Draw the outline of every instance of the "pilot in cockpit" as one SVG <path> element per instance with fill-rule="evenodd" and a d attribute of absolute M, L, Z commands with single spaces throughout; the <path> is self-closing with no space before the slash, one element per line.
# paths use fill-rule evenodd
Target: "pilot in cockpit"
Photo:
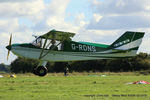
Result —
<path fill-rule="evenodd" d="M 56 44 L 56 42 L 53 38 L 51 41 L 51 45 L 52 44 L 49 49 L 52 50 L 50 49 L 57 50 L 58 50 L 58 48 Z"/>
<path fill-rule="evenodd" d="M 58 46 L 55 39 L 50 39 L 52 40 L 48 43 L 50 44 L 48 44 L 44 47 L 48 49 L 49 48 L 51 50 L 56 50 L 57 52 L 58 48 L 57 46 Z M 42 38 L 38 37 L 37 39 L 36 37 L 36 40 L 32 42 L 33 45 L 37 47 L 42 48 Z"/>

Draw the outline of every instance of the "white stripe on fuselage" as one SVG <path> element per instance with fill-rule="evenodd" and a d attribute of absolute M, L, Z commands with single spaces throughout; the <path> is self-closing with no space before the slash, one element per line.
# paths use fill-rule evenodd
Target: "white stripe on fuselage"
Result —
<path fill-rule="evenodd" d="M 94 52 L 72 52 L 56 51 L 51 51 L 45 56 L 40 60 L 51 61 L 72 61 L 87 60 L 105 59 L 109 59 L 115 57 L 122 57 L 135 56 L 136 52 L 136 50 L 131 50 L 133 51 L 130 51 L 126 53 L 117 53 L 113 54 L 113 53 L 106 54 L 102 54 L 99 52 L 100 53 Z M 33 48 L 24 47 L 16 46 L 17 47 L 12 47 L 12 50 L 11 51 L 15 54 L 19 56 L 35 59 L 39 59 L 40 53 L 41 53 L 41 49 Z M 43 55 L 47 53 L 50 50 L 44 50 Z"/>

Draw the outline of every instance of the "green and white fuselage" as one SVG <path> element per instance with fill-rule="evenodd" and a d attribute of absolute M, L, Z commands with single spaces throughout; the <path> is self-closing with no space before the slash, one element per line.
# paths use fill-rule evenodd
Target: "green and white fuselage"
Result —
<path fill-rule="evenodd" d="M 57 50 L 51 50 L 47 48 L 45 48 L 42 54 L 42 58 L 40 60 L 46 61 L 59 62 L 77 61 L 90 60 L 104 59 L 123 58 L 127 58 L 135 56 L 140 44 L 141 44 L 143 36 L 144 36 L 144 32 L 126 32 L 118 39 L 113 43 L 110 45 L 99 44 L 95 43 L 83 42 L 67 41 L 63 41 L 65 42 L 61 43 L 61 47 Z M 35 59 L 39 59 L 40 54 L 42 49 L 41 47 L 38 47 L 31 43 L 26 43 L 28 44 L 12 44 L 11 46 L 11 50 L 15 55 L 23 57 Z M 9 48 L 8 46 L 7 48 Z"/>

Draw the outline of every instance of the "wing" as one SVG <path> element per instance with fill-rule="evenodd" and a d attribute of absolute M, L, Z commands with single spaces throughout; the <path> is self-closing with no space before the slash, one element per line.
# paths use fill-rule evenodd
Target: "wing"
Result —
<path fill-rule="evenodd" d="M 70 40 L 71 40 L 71 37 L 74 37 L 75 33 L 67 32 L 60 31 L 53 30 L 49 31 L 49 32 L 45 34 L 40 36 L 42 38 L 43 38 L 47 39 L 45 38 L 50 39 L 54 39 L 59 41 Z"/>

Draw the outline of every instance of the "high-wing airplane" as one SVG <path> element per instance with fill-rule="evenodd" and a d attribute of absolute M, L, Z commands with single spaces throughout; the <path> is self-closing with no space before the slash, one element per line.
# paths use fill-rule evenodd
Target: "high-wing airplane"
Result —
<path fill-rule="evenodd" d="M 43 76 L 47 74 L 47 68 L 45 67 L 48 61 L 53 62 L 61 62 L 76 61 L 91 60 L 106 59 L 125 58 L 129 58 L 137 55 L 136 54 L 136 53 L 142 41 L 142 39 L 145 33 L 143 32 L 134 32 L 128 31 L 126 32 L 114 42 L 110 45 L 100 44 L 96 43 L 84 42 L 80 42 L 72 41 L 72 39 L 71 39 L 75 34 L 75 33 L 52 30 L 47 33 L 43 35 L 36 37 L 35 41 L 34 41 L 31 43 L 15 44 L 11 44 L 12 36 L 11 34 L 9 44 L 6 48 L 8 49 L 8 54 L 7 59 L 10 51 L 16 55 L 22 57 L 30 58 L 33 59 L 37 59 L 41 61 L 39 65 L 35 68 L 34 73 L 35 74 L 41 76 Z"/>

